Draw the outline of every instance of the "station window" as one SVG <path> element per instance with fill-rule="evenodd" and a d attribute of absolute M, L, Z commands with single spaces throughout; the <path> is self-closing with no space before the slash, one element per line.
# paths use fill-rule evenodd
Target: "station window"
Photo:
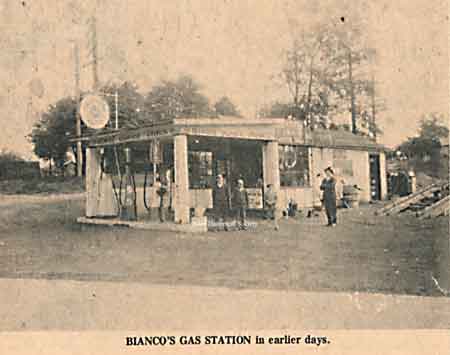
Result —
<path fill-rule="evenodd" d="M 279 145 L 279 158 L 280 180 L 280 185 L 286 187 L 303 187 L 310 186 L 309 171 L 309 161 L 308 148 L 306 147 L 290 145 Z"/>
<path fill-rule="evenodd" d="M 212 187 L 213 181 L 213 165 L 212 152 L 198 151 L 190 151 L 188 160 L 189 172 L 189 180 L 190 188 L 195 189 L 204 188 L 208 188 Z"/>

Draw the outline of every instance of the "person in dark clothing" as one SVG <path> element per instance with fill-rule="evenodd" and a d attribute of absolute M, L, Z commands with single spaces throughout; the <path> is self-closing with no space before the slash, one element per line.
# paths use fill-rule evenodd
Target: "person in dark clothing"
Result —
<path fill-rule="evenodd" d="M 164 175 L 160 176 L 159 180 L 156 185 L 157 189 L 157 194 L 160 196 L 159 215 L 160 222 L 166 222 L 166 209 L 168 213 L 171 209 L 172 199 L 172 193 L 171 189 L 172 185 L 171 176 L 171 172 L 169 168 Z"/>
<path fill-rule="evenodd" d="M 238 228 L 244 230 L 247 228 L 246 223 L 246 212 L 248 205 L 248 194 L 244 186 L 244 182 L 242 179 L 238 179 L 238 184 L 233 193 L 233 205 L 235 209 L 237 218 Z"/>
<path fill-rule="evenodd" d="M 279 230 L 277 211 L 277 200 L 278 198 L 277 193 L 273 185 L 274 184 L 268 184 L 267 189 L 264 194 L 264 218 L 274 220 L 274 224 L 275 230 Z"/>
<path fill-rule="evenodd" d="M 336 194 L 336 181 L 334 177 L 334 172 L 330 166 L 325 171 L 326 177 L 322 181 L 320 188 L 323 192 L 323 204 L 324 204 L 328 222 L 328 226 L 336 226 L 337 222 L 337 217 Z"/>
<path fill-rule="evenodd" d="M 225 184 L 223 175 L 217 175 L 216 179 L 216 183 L 214 187 L 212 192 L 213 204 L 213 210 L 214 218 L 217 224 L 219 224 L 219 230 L 222 224 L 224 230 L 227 230 L 227 220 L 229 208 L 229 193 L 228 188 Z"/>
<path fill-rule="evenodd" d="M 165 206 L 164 202 L 165 200 L 165 196 L 163 196 L 167 194 L 167 186 L 161 181 L 160 177 L 158 177 L 155 185 L 157 189 L 156 191 L 159 197 L 160 201 L 158 211 L 160 222 L 165 222 L 166 215 L 165 212 Z"/>

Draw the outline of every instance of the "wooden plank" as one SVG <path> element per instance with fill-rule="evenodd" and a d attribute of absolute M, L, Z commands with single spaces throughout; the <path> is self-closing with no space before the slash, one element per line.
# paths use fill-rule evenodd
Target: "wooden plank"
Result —
<path fill-rule="evenodd" d="M 447 196 L 442 199 L 433 204 L 433 205 L 429 206 L 416 215 L 421 218 L 425 218 L 436 217 L 443 214 L 447 213 L 450 208 L 450 196 Z"/>
<path fill-rule="evenodd" d="M 410 195 L 402 197 L 386 205 L 377 211 L 376 212 L 377 215 L 384 215 L 388 211 L 394 207 L 401 204 L 406 201 L 413 197 L 423 193 L 427 191 L 435 186 L 436 185 L 432 184 Z"/>
<path fill-rule="evenodd" d="M 402 203 L 395 206 L 386 212 L 387 215 L 398 213 L 408 208 L 412 205 L 418 202 L 427 197 L 431 196 L 434 192 L 439 190 L 439 188 L 434 187 L 436 188 L 431 189 L 413 197 L 407 200 Z"/>
<path fill-rule="evenodd" d="M 434 192 L 440 191 L 444 189 L 448 188 L 449 184 L 448 183 L 439 185 L 434 184 L 430 185 L 420 190 L 415 193 L 402 198 L 396 201 L 380 210 L 375 214 L 380 215 L 387 215 L 400 212 L 406 209 L 410 206 L 414 204 L 419 203 L 421 200 L 432 196 Z"/>
<path fill-rule="evenodd" d="M 406 208 L 410 205 L 417 202 L 433 193 L 441 188 L 436 185 L 432 184 L 408 196 L 402 197 L 395 201 L 385 206 L 381 209 L 376 212 L 377 215 L 387 215 L 391 213 L 395 213 L 400 211 Z"/>

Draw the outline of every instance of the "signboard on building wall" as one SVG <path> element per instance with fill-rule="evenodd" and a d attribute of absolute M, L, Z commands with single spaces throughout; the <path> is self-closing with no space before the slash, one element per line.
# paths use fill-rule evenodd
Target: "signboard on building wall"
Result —
<path fill-rule="evenodd" d="M 353 170 L 353 164 L 351 160 L 334 160 L 334 165 L 339 175 L 349 176 L 353 176 L 354 175 Z"/>
<path fill-rule="evenodd" d="M 247 188 L 248 200 L 248 208 L 251 209 L 262 209 L 263 207 L 263 198 L 262 189 L 260 188 Z"/>
<path fill-rule="evenodd" d="M 333 149 L 333 157 L 334 165 L 339 175 L 352 176 L 353 176 L 353 163 L 351 159 L 349 159 L 348 155 L 346 150 L 339 149 L 335 149 L 334 151 Z"/>
<path fill-rule="evenodd" d="M 278 139 L 281 142 L 287 144 L 295 144 L 293 143 L 301 144 L 305 143 L 304 131 L 303 127 L 302 127 L 297 124 L 298 125 L 278 128 L 275 129 L 275 135 Z"/>

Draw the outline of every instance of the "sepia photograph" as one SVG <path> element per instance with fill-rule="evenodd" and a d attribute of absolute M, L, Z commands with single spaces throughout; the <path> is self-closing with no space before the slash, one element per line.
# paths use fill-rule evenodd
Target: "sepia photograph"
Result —
<path fill-rule="evenodd" d="M 430 354 L 431 349 L 392 336 L 399 331 L 430 331 L 434 354 L 445 354 L 450 345 L 450 267 L 449 98 L 448 1 L 441 0 L 356 1 L 258 0 L 62 0 L 0 0 L 0 106 L 2 126 L 0 137 L 0 348 L 2 354 L 105 353 L 143 351 L 174 353 L 254 353 L 251 346 L 270 353 L 376 354 L 383 341 L 380 337 L 344 345 L 349 340 L 334 331 L 386 331 L 385 354 Z M 52 334 L 111 334 L 111 339 L 91 338 L 89 352 L 73 345 L 56 348 Z M 23 342 L 29 334 L 35 345 L 27 348 Z"/>

